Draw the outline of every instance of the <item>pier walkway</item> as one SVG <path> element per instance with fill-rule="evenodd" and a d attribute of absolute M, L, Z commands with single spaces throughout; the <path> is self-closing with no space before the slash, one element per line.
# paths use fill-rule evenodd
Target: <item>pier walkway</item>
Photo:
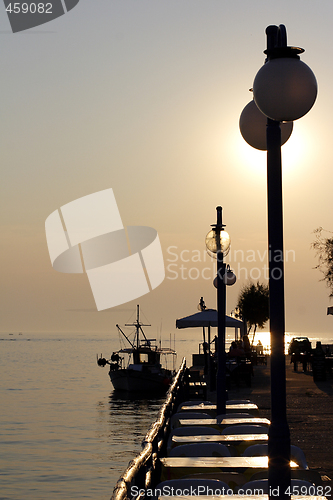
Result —
<path fill-rule="evenodd" d="M 304 452 L 310 469 L 315 469 L 323 476 L 327 476 L 333 480 L 333 377 L 321 382 L 314 382 L 312 372 L 303 373 L 299 365 L 299 372 L 294 372 L 294 365 L 290 363 L 290 356 L 286 356 L 287 403 L 287 414 L 292 443 L 300 447 Z M 270 365 L 268 360 L 267 366 L 259 365 L 255 367 L 251 387 L 242 386 L 238 387 L 233 387 L 228 391 L 230 399 L 249 399 L 259 405 L 261 417 L 270 418 Z M 206 398 L 213 402 L 215 393 L 208 393 Z"/>

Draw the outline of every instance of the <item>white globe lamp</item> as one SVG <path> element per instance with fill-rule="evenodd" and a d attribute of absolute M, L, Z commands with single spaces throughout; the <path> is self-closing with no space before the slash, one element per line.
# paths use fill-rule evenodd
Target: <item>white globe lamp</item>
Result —
<path fill-rule="evenodd" d="M 305 115 L 312 107 L 316 99 L 317 93 L 317 82 L 314 74 L 310 68 L 296 56 L 290 57 L 279 57 L 269 59 L 261 68 L 258 72 L 254 80 L 253 87 L 253 92 L 255 103 L 262 113 L 271 119 L 277 121 L 293 121 L 298 119 Z M 304 49 L 293 49 L 296 51 L 302 51 Z"/>
<path fill-rule="evenodd" d="M 229 253 L 231 241 L 228 233 L 222 229 L 214 227 L 206 236 L 205 243 L 208 254 L 216 259 L 217 257 L 217 252 L 220 251 L 224 254 L 222 255 L 225 256 Z"/>
<path fill-rule="evenodd" d="M 258 108 L 254 100 L 251 100 L 245 107 L 240 115 L 239 126 L 242 137 L 249 145 L 256 149 L 264 151 L 267 150 L 266 137 L 267 117 Z M 293 129 L 293 122 L 289 122 L 287 123 L 281 123 L 281 146 L 289 139 Z"/>

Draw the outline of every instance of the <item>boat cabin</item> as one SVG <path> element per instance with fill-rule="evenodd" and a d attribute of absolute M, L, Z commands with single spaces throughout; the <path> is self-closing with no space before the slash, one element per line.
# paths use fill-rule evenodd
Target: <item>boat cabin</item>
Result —
<path fill-rule="evenodd" d="M 151 346 L 149 340 L 149 344 L 140 346 L 138 349 L 133 350 L 133 364 L 146 364 L 154 366 L 160 364 L 160 353 L 157 349 L 157 346 Z M 156 339 L 151 339 L 152 341 Z"/>

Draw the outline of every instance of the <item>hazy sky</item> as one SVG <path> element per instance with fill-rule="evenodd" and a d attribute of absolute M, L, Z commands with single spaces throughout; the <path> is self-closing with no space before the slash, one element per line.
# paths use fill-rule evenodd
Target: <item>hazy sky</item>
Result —
<path fill-rule="evenodd" d="M 222 204 L 224 221 L 232 240 L 230 263 L 238 276 L 237 284 L 228 289 L 227 312 L 235 307 L 241 286 L 251 277 L 265 282 L 267 254 L 266 155 L 252 149 L 243 141 L 238 128 L 239 114 L 253 96 L 249 91 L 256 73 L 264 62 L 265 28 L 270 24 L 286 24 L 289 44 L 306 48 L 302 58 L 313 70 L 318 80 L 319 91 L 317 101 L 309 114 L 294 124 L 294 131 L 283 151 L 284 214 L 286 261 L 286 330 L 311 335 L 333 332 L 333 316 L 326 316 L 328 291 L 314 267 L 317 261 L 311 246 L 314 229 L 320 226 L 333 232 L 332 99 L 333 64 L 332 1 L 171 0 L 81 0 L 72 11 L 48 24 L 12 35 L 4 7 L 0 5 L 1 67 L 1 281 L 1 328 L 2 332 L 115 331 L 115 323 L 124 323 L 138 302 L 154 326 L 167 334 L 175 332 L 175 319 L 195 312 L 201 295 L 209 307 L 216 306 L 216 291 L 212 284 L 214 265 L 205 254 L 205 236 L 216 219 L 215 207 Z M 144 297 L 105 312 L 97 312 L 86 275 L 64 274 L 52 270 L 46 244 L 44 224 L 48 215 L 64 204 L 81 197 L 111 187 L 114 192 L 124 225 L 145 225 L 157 229 L 162 244 L 166 267 L 166 278 L 160 286 Z"/>

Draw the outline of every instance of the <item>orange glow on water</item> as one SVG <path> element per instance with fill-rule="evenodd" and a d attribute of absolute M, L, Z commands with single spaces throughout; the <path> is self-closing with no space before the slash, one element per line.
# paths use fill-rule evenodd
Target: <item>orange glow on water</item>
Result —
<path fill-rule="evenodd" d="M 249 337 L 250 343 L 256 346 L 259 341 L 263 344 L 264 353 L 269 354 L 271 345 L 270 338 L 270 332 L 260 330 L 255 333 L 254 342 L 253 339 L 253 332 L 249 332 Z M 301 335 L 296 333 L 290 332 L 285 332 L 285 352 L 287 355 L 289 345 L 293 337 L 299 336 Z M 233 333 L 230 328 L 230 332 L 227 332 L 227 350 L 229 350 L 230 343 L 234 340 Z M 315 347 L 314 345 L 311 347 Z"/>

